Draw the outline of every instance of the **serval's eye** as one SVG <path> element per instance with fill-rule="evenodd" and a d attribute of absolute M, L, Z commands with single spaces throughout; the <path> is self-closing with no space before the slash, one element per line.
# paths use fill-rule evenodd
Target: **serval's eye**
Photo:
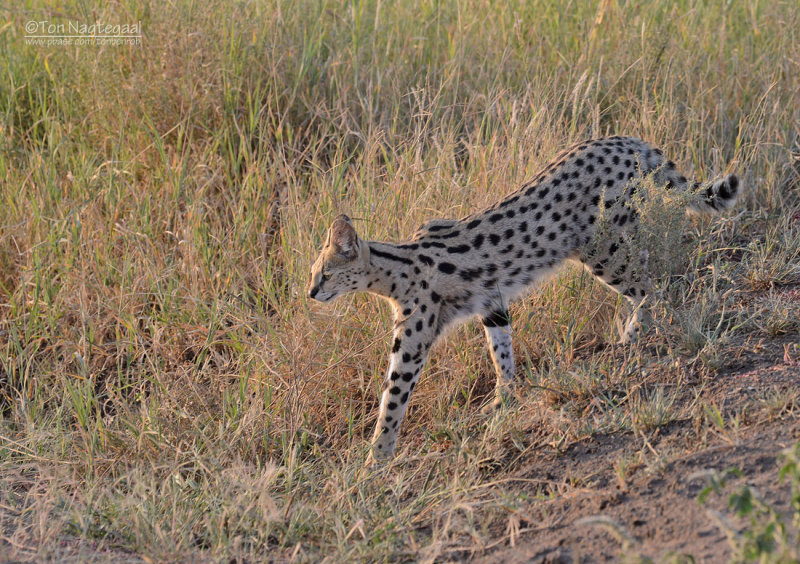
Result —
<path fill-rule="evenodd" d="M 322 278 L 325 282 L 326 281 L 330 280 L 331 276 L 331 274 L 329 273 L 324 273 L 322 274 Z"/>

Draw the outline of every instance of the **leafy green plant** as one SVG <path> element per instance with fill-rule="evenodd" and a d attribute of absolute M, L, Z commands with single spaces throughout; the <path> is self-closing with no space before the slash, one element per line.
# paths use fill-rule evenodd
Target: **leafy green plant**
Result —
<path fill-rule="evenodd" d="M 755 562 L 770 563 L 797 562 L 800 556 L 800 442 L 782 452 L 783 464 L 779 472 L 779 482 L 787 484 L 791 492 L 789 517 L 779 508 L 765 500 L 756 489 L 746 484 L 740 486 L 728 496 L 727 505 L 733 515 L 744 523 L 744 527 L 741 531 L 723 515 L 708 508 L 708 513 L 728 536 L 733 550 L 733 562 Z M 730 468 L 718 473 L 714 471 L 706 473 L 708 484 L 699 494 L 698 503 L 706 504 L 712 494 L 722 496 L 730 480 L 742 477 L 742 472 L 734 468 Z"/>

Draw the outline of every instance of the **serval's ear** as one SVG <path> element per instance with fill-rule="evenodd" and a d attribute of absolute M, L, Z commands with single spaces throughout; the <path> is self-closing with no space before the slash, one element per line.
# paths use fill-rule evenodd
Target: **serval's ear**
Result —
<path fill-rule="evenodd" d="M 336 252 L 345 258 L 352 260 L 357 257 L 359 245 L 358 236 L 349 217 L 342 214 L 337 217 L 332 224 L 329 231 L 330 243 Z"/>

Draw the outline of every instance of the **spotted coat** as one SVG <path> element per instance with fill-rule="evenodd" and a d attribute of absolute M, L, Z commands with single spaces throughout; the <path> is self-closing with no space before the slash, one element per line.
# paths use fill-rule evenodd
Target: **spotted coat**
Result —
<path fill-rule="evenodd" d="M 635 229 L 639 221 L 635 210 L 627 204 L 640 178 L 649 174 L 657 185 L 691 192 L 689 209 L 699 212 L 717 212 L 731 206 L 739 193 L 736 175 L 703 185 L 691 184 L 659 150 L 636 138 L 611 137 L 583 142 L 566 150 L 539 174 L 503 200 L 485 210 L 459 220 L 434 220 L 422 226 L 407 243 L 368 242 L 359 238 L 349 218 L 341 214 L 331 225 L 325 246 L 313 266 L 309 291 L 310 298 L 325 302 L 349 291 L 367 291 L 388 299 L 394 308 L 395 328 L 376 429 L 372 441 L 372 459 L 391 457 L 408 404 L 432 345 L 447 329 L 476 315 L 482 319 L 497 377 L 496 394 L 492 405 L 499 406 L 515 380 L 508 304 L 568 259 L 577 260 L 604 283 L 627 298 L 633 309 L 622 336 L 624 342 L 638 338 L 641 324 L 641 304 L 650 291 L 646 253 L 635 254 L 627 250 L 622 234 Z M 595 238 L 599 214 L 605 210 L 609 215 L 601 241 Z"/>

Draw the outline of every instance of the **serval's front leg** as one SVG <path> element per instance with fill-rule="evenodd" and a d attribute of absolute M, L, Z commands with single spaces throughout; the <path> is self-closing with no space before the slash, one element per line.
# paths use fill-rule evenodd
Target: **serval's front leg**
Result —
<path fill-rule="evenodd" d="M 494 400 L 483 408 L 484 413 L 489 413 L 500 407 L 509 400 L 515 385 L 514 375 L 515 371 L 511 334 L 510 315 L 506 309 L 501 309 L 481 318 L 487 339 L 491 356 L 497 376 Z"/>
<path fill-rule="evenodd" d="M 408 406 L 410 397 L 417 383 L 421 371 L 435 337 L 436 314 L 428 310 L 426 316 L 417 311 L 410 317 L 399 322 L 395 331 L 388 371 L 385 379 L 377 424 L 372 440 L 371 453 L 367 462 L 368 466 L 377 460 L 387 459 L 393 456 L 397 437 Z"/>

